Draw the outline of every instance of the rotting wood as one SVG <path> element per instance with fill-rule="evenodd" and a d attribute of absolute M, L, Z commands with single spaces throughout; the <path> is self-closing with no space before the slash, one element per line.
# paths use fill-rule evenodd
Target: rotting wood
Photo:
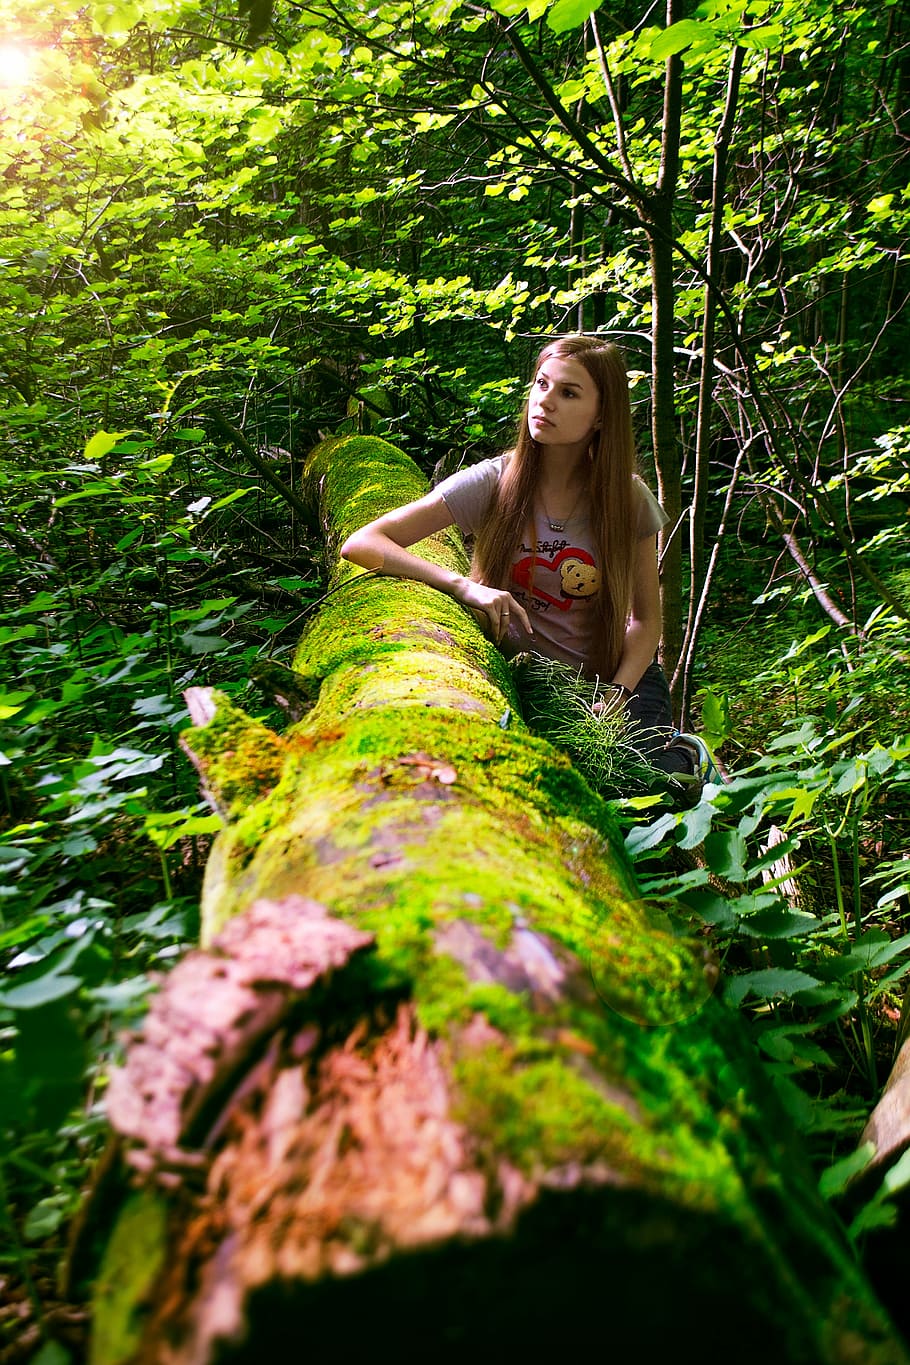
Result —
<path fill-rule="evenodd" d="M 567 1357 L 602 1337 L 617 1360 L 658 1353 L 670 1359 L 898 1363 L 908 1359 L 816 1191 L 810 1167 L 747 1044 L 738 1020 L 707 996 L 705 965 L 670 918 L 642 904 L 612 815 L 561 756 L 521 726 L 504 663 L 460 606 L 420 585 L 389 582 L 336 565 L 329 598 L 305 635 L 293 664 L 316 704 L 279 739 L 215 694 L 197 699 L 208 721 L 182 737 L 225 820 L 205 877 L 202 948 L 175 972 L 112 1088 L 111 1120 L 126 1148 L 121 1164 L 134 1188 L 111 1233 L 96 1283 L 93 1364 L 202 1365 L 278 1358 L 293 1338 L 319 1361 L 369 1358 L 395 1361 Z M 302 495 L 317 500 L 331 561 L 339 540 L 380 510 L 424 491 L 408 458 L 379 440 L 348 438 L 316 448 Z M 424 547 L 453 565 L 465 564 L 451 534 Z M 338 927 L 338 956 L 327 958 L 319 944 Z M 247 941 L 269 945 L 247 962 Z"/>
<path fill-rule="evenodd" d="M 794 910 L 801 911 L 805 909 L 802 892 L 789 852 L 784 852 L 780 857 L 762 870 L 762 880 L 765 885 L 773 884 Z M 760 849 L 761 855 L 767 855 L 772 849 L 787 843 L 787 837 L 777 824 L 772 824 L 768 830 L 765 842 Z"/>

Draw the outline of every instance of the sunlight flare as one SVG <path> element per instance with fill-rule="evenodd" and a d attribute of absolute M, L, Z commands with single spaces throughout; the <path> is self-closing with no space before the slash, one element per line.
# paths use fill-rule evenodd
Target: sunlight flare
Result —
<path fill-rule="evenodd" d="M 31 76 L 33 64 L 33 55 L 27 48 L 12 42 L 0 43 L 0 87 L 18 87 L 27 83 Z"/>

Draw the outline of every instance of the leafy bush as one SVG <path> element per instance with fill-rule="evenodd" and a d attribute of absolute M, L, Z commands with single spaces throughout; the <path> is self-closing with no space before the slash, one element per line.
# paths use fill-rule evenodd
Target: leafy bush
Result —
<path fill-rule="evenodd" d="M 765 734 L 776 715 L 783 725 L 758 756 L 744 756 L 730 728 L 735 705 L 705 689 L 701 699 L 712 737 L 738 758 L 730 780 L 709 786 L 696 809 L 649 816 L 649 797 L 621 802 L 629 827 L 626 842 L 649 898 L 679 910 L 711 940 L 723 963 L 723 999 L 744 1012 L 755 1042 L 790 1113 L 808 1135 L 820 1168 L 839 1158 L 822 1187 L 834 1196 L 865 1162 L 842 1154 L 855 1142 L 887 1072 L 903 988 L 910 970 L 910 933 L 904 932 L 900 917 L 910 893 L 910 865 L 905 857 L 910 829 L 910 738 L 875 738 L 883 724 L 910 729 L 910 716 L 894 685 L 893 631 L 884 624 L 877 641 L 832 646 L 828 627 L 795 642 L 755 680 L 763 690 Z M 855 1236 L 896 1217 L 891 1199 L 904 1182 L 897 1174 L 865 1213 L 862 1209 L 851 1224 Z"/>
<path fill-rule="evenodd" d="M 0 1174 L 4 1197 L 0 1267 L 13 1267 L 23 1283 L 53 1270 L 60 1253 L 60 1234 L 78 1202 L 87 1169 L 105 1132 L 101 1108 L 105 1073 L 123 1029 L 136 1023 L 156 978 L 197 938 L 199 885 L 210 839 L 221 822 L 199 801 L 195 774 L 179 751 L 179 732 L 189 721 L 179 693 L 208 679 L 256 704 L 248 677 L 261 654 L 280 655 L 283 634 L 314 599 L 319 585 L 306 544 L 274 544 L 270 523 L 288 523 L 283 503 L 263 495 L 244 470 L 229 468 L 209 479 L 202 497 L 186 453 L 213 455 L 201 430 L 178 428 L 168 437 L 98 432 L 78 459 L 48 456 L 40 472 L 8 460 L 0 471 L 4 494 L 0 539 L 0 658 L 0 951 L 5 971 L 0 997 Z"/>

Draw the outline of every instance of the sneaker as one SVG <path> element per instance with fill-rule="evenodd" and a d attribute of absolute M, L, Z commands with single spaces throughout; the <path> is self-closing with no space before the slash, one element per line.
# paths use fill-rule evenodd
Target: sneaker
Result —
<path fill-rule="evenodd" d="M 675 773 L 673 778 L 685 785 L 696 784 L 701 788 L 706 782 L 719 782 L 720 776 L 709 749 L 701 738 L 691 733 L 677 733 L 665 747 L 669 750 L 681 750 L 691 759 L 693 771 L 691 776 L 683 773 Z"/>

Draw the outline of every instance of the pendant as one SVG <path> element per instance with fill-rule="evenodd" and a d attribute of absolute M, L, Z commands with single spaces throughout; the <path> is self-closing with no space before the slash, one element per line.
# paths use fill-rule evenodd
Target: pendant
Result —
<path fill-rule="evenodd" d="M 554 522 L 547 518 L 550 531 L 557 533 L 563 533 L 567 522 Z"/>

